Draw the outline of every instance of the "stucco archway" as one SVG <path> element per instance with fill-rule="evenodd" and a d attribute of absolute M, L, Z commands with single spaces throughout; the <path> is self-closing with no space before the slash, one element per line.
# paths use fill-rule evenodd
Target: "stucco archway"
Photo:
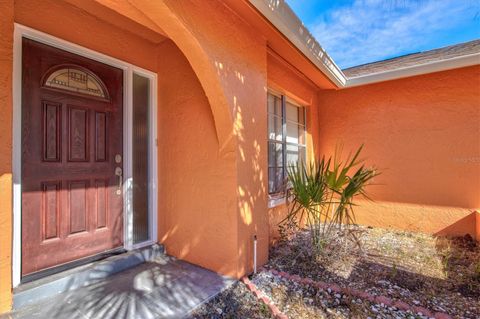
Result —
<path fill-rule="evenodd" d="M 128 2 L 117 3 L 106 0 L 96 0 L 96 2 L 136 21 L 150 28 L 154 28 L 163 32 L 166 36 L 172 40 L 187 58 L 199 80 L 209 101 L 214 120 L 217 137 L 219 144 L 219 153 L 225 153 L 235 151 L 236 139 L 234 138 L 233 119 L 232 110 L 228 102 L 215 66 L 215 61 L 212 61 L 210 57 L 184 21 L 171 9 L 169 1 L 147 1 L 131 0 Z M 70 0 L 70 2 L 77 2 L 74 0 Z"/>

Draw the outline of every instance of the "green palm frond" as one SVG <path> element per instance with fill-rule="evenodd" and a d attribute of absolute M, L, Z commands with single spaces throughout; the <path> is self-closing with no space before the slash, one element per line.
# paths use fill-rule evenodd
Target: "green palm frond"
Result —
<path fill-rule="evenodd" d="M 355 223 L 355 217 L 353 207 L 355 206 L 354 199 L 358 196 L 368 197 L 365 189 L 379 173 L 375 168 L 367 168 L 359 158 L 364 145 L 361 145 L 352 156 L 348 156 L 344 162 L 341 161 L 342 146 L 337 146 L 333 157 L 328 158 L 323 157 L 317 161 L 307 164 L 300 162 L 287 168 L 289 191 L 291 195 L 291 202 L 287 216 L 280 224 L 293 224 L 299 225 L 305 221 L 309 228 L 314 249 L 322 249 L 333 228 L 340 228 L 344 225 L 351 225 Z"/>

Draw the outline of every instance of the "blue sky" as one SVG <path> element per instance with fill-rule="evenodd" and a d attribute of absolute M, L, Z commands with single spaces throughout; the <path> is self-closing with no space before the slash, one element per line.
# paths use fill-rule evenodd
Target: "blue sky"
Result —
<path fill-rule="evenodd" d="M 344 68 L 394 57 L 406 54 L 437 48 L 480 38 L 480 0 L 287 0 L 288 3 L 340 68 Z"/>

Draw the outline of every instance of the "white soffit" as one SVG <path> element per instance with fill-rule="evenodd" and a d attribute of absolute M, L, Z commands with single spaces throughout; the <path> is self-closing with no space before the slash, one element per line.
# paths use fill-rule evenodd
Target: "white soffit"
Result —
<path fill-rule="evenodd" d="M 317 41 L 292 10 L 285 2 L 285 0 L 250 0 L 250 3 L 278 30 L 298 49 L 324 74 L 338 87 L 343 87 L 346 82 L 346 78 L 342 72 Z"/>

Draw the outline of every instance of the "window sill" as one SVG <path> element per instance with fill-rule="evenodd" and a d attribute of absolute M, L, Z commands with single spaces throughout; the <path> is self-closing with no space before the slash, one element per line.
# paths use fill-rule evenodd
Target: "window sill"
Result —
<path fill-rule="evenodd" d="M 278 206 L 286 204 L 286 196 L 284 195 L 280 196 L 274 196 L 276 197 L 269 196 L 268 203 L 268 208 L 274 208 Z"/>

